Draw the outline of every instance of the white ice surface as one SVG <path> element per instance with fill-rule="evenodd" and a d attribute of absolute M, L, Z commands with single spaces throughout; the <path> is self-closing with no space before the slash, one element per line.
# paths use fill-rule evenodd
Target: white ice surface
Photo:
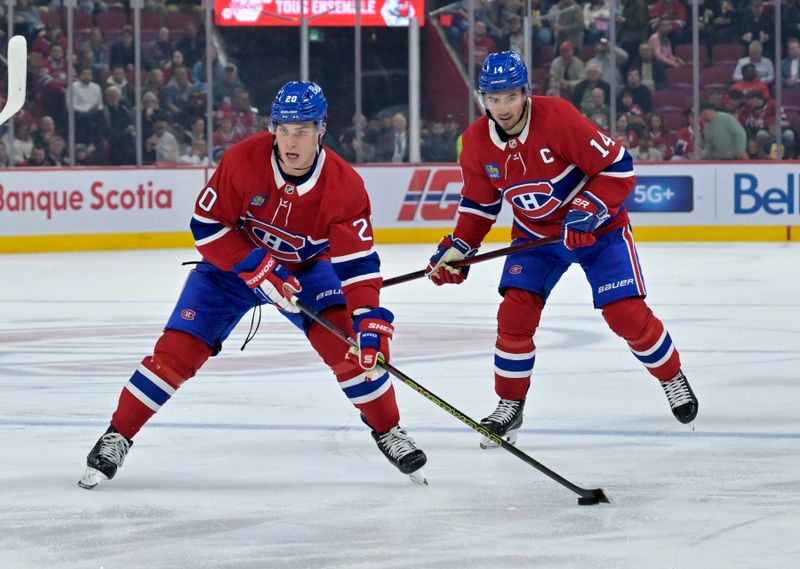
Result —
<path fill-rule="evenodd" d="M 796 244 L 639 244 L 653 310 L 666 324 L 682 355 L 684 368 L 701 402 L 694 427 L 676 423 L 659 388 L 592 308 L 589 288 L 577 266 L 569 271 L 549 301 L 537 338 L 537 363 L 518 447 L 579 486 L 604 488 L 614 503 L 580 508 L 574 494 L 502 449 L 480 451 L 476 433 L 423 397 L 395 380 L 403 424 L 427 453 L 429 488 L 414 486 L 387 463 L 331 376 L 295 329 L 267 311 L 255 340 L 240 352 L 250 319 L 244 318 L 222 351 L 145 426 L 117 478 L 91 492 L 76 487 L 86 454 L 107 425 L 122 386 L 158 336 L 187 272 L 179 262 L 196 258 L 192 250 L 0 256 L 0 568 L 392 568 L 790 569 L 800 566 L 800 246 Z M 394 365 L 476 420 L 494 408 L 492 360 L 499 260 L 475 266 L 465 286 L 436 288 L 423 280 L 385 289 L 383 299 L 397 316 Z M 431 252 L 428 246 L 381 246 L 385 277 L 421 268 Z"/>

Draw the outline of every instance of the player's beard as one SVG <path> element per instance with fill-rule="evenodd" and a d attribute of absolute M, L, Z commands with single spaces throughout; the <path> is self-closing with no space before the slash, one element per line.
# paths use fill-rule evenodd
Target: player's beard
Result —
<path fill-rule="evenodd" d="M 526 97 L 526 99 L 522 107 L 522 110 L 517 120 L 508 128 L 504 128 L 498 120 L 498 119 L 494 117 L 488 109 L 486 111 L 487 116 L 493 121 L 494 121 L 497 127 L 504 133 L 509 136 L 515 136 L 509 133 L 513 132 L 526 118 L 526 112 L 528 111 L 530 99 Z"/>

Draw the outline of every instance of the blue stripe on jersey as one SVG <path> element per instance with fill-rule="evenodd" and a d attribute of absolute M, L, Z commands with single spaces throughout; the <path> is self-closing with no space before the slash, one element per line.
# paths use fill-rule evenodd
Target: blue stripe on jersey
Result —
<path fill-rule="evenodd" d="M 633 171 L 633 161 L 631 155 L 626 150 L 620 160 L 610 165 L 603 170 L 603 172 L 624 173 Z"/>
<path fill-rule="evenodd" d="M 502 202 L 500 199 L 496 204 L 484 205 L 464 197 L 460 200 L 460 208 L 476 210 L 493 217 L 497 216 L 501 210 L 502 206 Z"/>
<path fill-rule="evenodd" d="M 554 183 L 551 182 L 554 188 L 553 195 L 563 201 L 585 177 L 585 173 L 576 166 L 560 180 Z"/>
<path fill-rule="evenodd" d="M 192 218 L 190 222 L 190 229 L 196 242 L 209 237 L 217 233 L 226 227 L 220 223 L 210 223 L 202 222 L 194 218 Z"/>
<path fill-rule="evenodd" d="M 414 192 L 416 193 L 410 193 L 406 194 L 404 198 L 404 202 L 411 202 L 415 203 L 420 201 L 422 196 L 422 194 L 418 192 Z"/>
<path fill-rule="evenodd" d="M 371 381 L 363 381 L 355 385 L 348 387 L 342 389 L 349 399 L 353 399 L 358 397 L 362 397 L 370 394 L 376 391 L 384 385 L 389 379 L 389 373 L 385 373 L 380 377 Z"/>
<path fill-rule="evenodd" d="M 501 357 L 495 354 L 494 359 L 494 365 L 498 368 L 507 371 L 519 372 L 524 371 L 530 371 L 534 368 L 535 360 L 535 356 L 524 360 L 512 360 Z"/>
<path fill-rule="evenodd" d="M 135 371 L 130 380 L 130 383 L 142 392 L 146 396 L 157 405 L 161 406 L 169 400 L 171 396 L 166 392 L 137 370 Z"/>
<path fill-rule="evenodd" d="M 333 265 L 334 270 L 341 281 L 346 281 L 352 278 L 367 274 L 378 273 L 380 270 L 380 260 L 377 252 L 374 252 L 364 257 L 340 262 L 334 262 Z"/>
<path fill-rule="evenodd" d="M 670 335 L 667 333 L 661 345 L 651 354 L 643 356 L 633 352 L 636 357 L 644 364 L 651 364 L 657 362 L 665 356 L 672 346 L 672 341 Z"/>

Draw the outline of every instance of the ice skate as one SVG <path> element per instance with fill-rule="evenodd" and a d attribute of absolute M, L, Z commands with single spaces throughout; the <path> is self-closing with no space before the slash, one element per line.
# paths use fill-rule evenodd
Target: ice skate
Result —
<path fill-rule="evenodd" d="M 488 416 L 481 420 L 480 424 L 488 429 L 511 444 L 515 444 L 517 439 L 517 432 L 522 425 L 523 421 L 523 412 L 525 400 L 515 400 L 501 399 L 498 404 L 497 408 Z M 479 444 L 482 449 L 495 448 L 499 446 L 498 444 L 484 436 Z"/>
<path fill-rule="evenodd" d="M 698 400 L 694 394 L 685 375 L 679 370 L 678 374 L 669 381 L 661 382 L 661 386 L 664 390 L 670 405 L 673 414 L 678 421 L 685 424 L 693 421 L 696 417 L 699 405 Z"/>
<path fill-rule="evenodd" d="M 128 452 L 133 444 L 132 440 L 126 438 L 110 426 L 106 432 L 97 442 L 87 456 L 87 467 L 78 484 L 81 488 L 92 489 L 102 482 L 112 479 L 122 465 Z"/>
<path fill-rule="evenodd" d="M 417 448 L 412 438 L 407 435 L 406 431 L 398 425 L 384 433 L 377 433 L 374 429 L 370 430 L 372 436 L 381 451 L 388 460 L 403 473 L 408 475 L 412 482 L 422 485 L 428 485 L 423 468 L 427 461 L 427 457 L 422 450 Z M 369 425 L 362 414 L 362 421 Z"/>

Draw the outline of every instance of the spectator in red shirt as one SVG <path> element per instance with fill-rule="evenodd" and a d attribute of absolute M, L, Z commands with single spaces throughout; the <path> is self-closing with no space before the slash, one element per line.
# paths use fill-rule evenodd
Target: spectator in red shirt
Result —
<path fill-rule="evenodd" d="M 235 144 L 243 140 L 247 135 L 235 126 L 236 116 L 230 112 L 225 112 L 221 114 L 220 125 L 213 134 L 213 147 L 222 151 Z"/>
<path fill-rule="evenodd" d="M 31 52 L 40 53 L 43 59 L 47 58 L 50 54 L 53 45 L 60 45 L 66 53 L 67 45 L 67 40 L 63 36 L 62 30 L 59 26 L 48 24 L 46 28 L 46 33 L 38 37 L 33 43 L 31 48 Z"/>
<path fill-rule="evenodd" d="M 735 82 L 730 89 L 742 91 L 744 93 L 755 91 L 757 91 L 762 94 L 764 99 L 767 100 L 771 97 L 768 86 L 759 78 L 754 64 L 747 64 L 742 67 L 742 80 Z"/>
<path fill-rule="evenodd" d="M 644 127 L 645 121 L 645 114 L 641 106 L 634 102 L 634 96 L 632 92 L 628 90 L 624 90 L 620 98 L 621 105 L 620 108 L 620 112 L 628 116 L 628 121 L 631 126 L 639 126 Z"/>
<path fill-rule="evenodd" d="M 652 146 L 659 149 L 662 153 L 664 160 L 670 160 L 673 153 L 673 143 L 671 134 L 666 129 L 661 115 L 657 113 L 653 113 L 648 117 L 647 130 L 650 136 Z"/>
<path fill-rule="evenodd" d="M 652 34 L 657 31 L 660 22 L 667 22 L 668 24 L 666 32 L 674 43 L 683 43 L 684 36 L 684 32 L 687 22 L 687 12 L 680 0 L 659 0 L 650 6 L 650 30 Z"/>
<path fill-rule="evenodd" d="M 760 91 L 754 90 L 745 93 L 745 102 L 737 113 L 737 118 L 744 127 L 747 132 L 748 136 L 757 136 L 761 133 L 768 133 L 769 127 L 775 124 L 776 116 L 776 105 L 774 101 L 765 97 Z"/>
<path fill-rule="evenodd" d="M 42 109 L 45 114 L 53 116 L 58 124 L 62 124 L 66 116 L 65 96 L 67 84 L 67 67 L 64 57 L 64 50 L 61 45 L 57 44 L 52 46 L 49 57 L 43 60 L 39 69 L 38 88 Z"/>

